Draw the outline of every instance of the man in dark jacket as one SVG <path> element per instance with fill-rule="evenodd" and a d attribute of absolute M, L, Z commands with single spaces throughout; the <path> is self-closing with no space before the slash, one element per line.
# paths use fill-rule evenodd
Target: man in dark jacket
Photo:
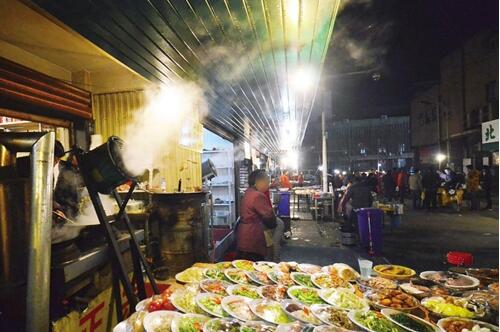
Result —
<path fill-rule="evenodd" d="M 396 183 L 394 179 L 394 176 L 391 170 L 388 170 L 386 174 L 384 175 L 382 179 L 384 196 L 385 196 L 386 200 L 391 201 L 394 199 L 395 195 Z"/>
<path fill-rule="evenodd" d="M 276 226 L 276 217 L 267 197 L 263 194 L 269 189 L 269 178 L 264 170 L 254 170 L 248 177 L 249 187 L 242 198 L 240 210 L 240 222 L 237 229 L 237 241 L 238 257 L 241 259 L 246 259 L 254 261 L 263 260 L 267 252 L 266 243 L 264 232 L 264 225 L 269 228 L 274 229 Z"/>
<path fill-rule="evenodd" d="M 433 209 L 437 207 L 437 190 L 440 184 L 440 178 L 434 169 L 435 168 L 430 167 L 424 174 L 422 178 L 422 185 L 424 193 L 424 199 L 423 203 L 424 207 L 428 210 Z"/>
<path fill-rule="evenodd" d="M 345 194 L 342 198 L 339 209 L 345 213 L 346 209 L 346 204 L 350 202 L 352 209 L 350 216 L 347 221 L 342 227 L 342 231 L 350 231 L 354 229 L 354 225 L 357 219 L 356 209 L 371 207 L 372 205 L 372 195 L 369 187 L 358 177 L 354 177 L 351 185 L 347 189 Z"/>
<path fill-rule="evenodd" d="M 483 166 L 482 172 L 481 175 L 481 186 L 484 191 L 485 195 L 486 202 L 487 204 L 486 209 L 491 210 L 492 210 L 492 194 L 493 178 L 491 174 L 490 168 L 487 166 Z"/>

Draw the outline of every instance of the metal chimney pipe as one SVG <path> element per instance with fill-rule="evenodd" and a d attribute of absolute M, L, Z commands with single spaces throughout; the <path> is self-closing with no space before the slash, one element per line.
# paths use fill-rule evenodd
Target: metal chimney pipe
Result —
<path fill-rule="evenodd" d="M 37 132 L 35 133 L 0 133 L 0 144 L 3 149 L 8 149 L 11 154 L 15 155 L 15 152 L 30 152 L 31 166 L 31 192 L 30 213 L 28 263 L 26 310 L 26 332 L 44 332 L 49 331 L 50 269 L 51 247 L 52 207 L 52 191 L 55 132 L 43 133 Z"/>

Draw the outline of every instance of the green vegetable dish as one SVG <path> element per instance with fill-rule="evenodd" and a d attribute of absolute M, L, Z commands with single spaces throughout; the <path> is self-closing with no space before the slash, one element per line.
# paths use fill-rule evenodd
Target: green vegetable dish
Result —
<path fill-rule="evenodd" d="M 195 298 L 197 293 L 194 291 L 185 290 L 183 291 L 178 291 L 173 293 L 170 299 L 173 305 L 180 311 L 186 313 L 195 313 L 200 314 L 204 312 L 197 306 Z"/>
<path fill-rule="evenodd" d="M 313 288 L 315 288 L 315 286 L 311 279 L 311 274 L 293 272 L 292 271 L 291 276 L 292 280 L 296 283 L 302 286 Z"/>
<path fill-rule="evenodd" d="M 237 295 L 246 297 L 252 299 L 256 299 L 260 298 L 260 296 L 256 287 L 248 285 L 234 285 L 229 287 L 228 286 L 227 292 L 231 294 L 232 295 Z"/>
<path fill-rule="evenodd" d="M 313 288 L 299 286 L 295 286 L 289 288 L 287 292 L 290 297 L 304 304 L 308 305 L 317 304 L 321 304 L 325 303 L 318 294 L 318 290 Z"/>
<path fill-rule="evenodd" d="M 404 313 L 398 313 L 390 316 L 392 320 L 400 324 L 406 328 L 419 332 L 434 332 L 434 329 L 430 327 L 430 326 L 419 321 Z"/>
<path fill-rule="evenodd" d="M 231 332 L 239 332 L 240 330 L 240 326 L 241 324 L 236 320 L 229 320 L 217 318 L 211 320 L 206 323 L 204 327 L 204 331 L 209 332 L 216 332 L 220 331 Z"/>
<path fill-rule="evenodd" d="M 205 316 L 201 315 L 186 314 L 181 317 L 174 319 L 172 323 L 172 332 L 199 332 L 203 331 L 203 326 L 205 322 L 209 320 L 209 318 Z"/>
<path fill-rule="evenodd" d="M 197 295 L 196 300 L 197 304 L 204 310 L 208 313 L 215 316 L 220 317 L 230 317 L 223 309 L 221 303 L 223 297 L 219 295 L 211 293 L 202 293 Z"/>
<path fill-rule="evenodd" d="M 224 280 L 226 279 L 223 271 L 218 268 L 210 268 L 212 269 L 207 269 L 204 273 L 204 275 L 206 278 L 219 280 Z"/>
<path fill-rule="evenodd" d="M 378 312 L 372 311 L 351 311 L 348 315 L 351 320 L 356 324 L 361 327 L 369 331 L 376 332 L 400 332 L 401 330 L 393 323 L 388 319 Z"/>

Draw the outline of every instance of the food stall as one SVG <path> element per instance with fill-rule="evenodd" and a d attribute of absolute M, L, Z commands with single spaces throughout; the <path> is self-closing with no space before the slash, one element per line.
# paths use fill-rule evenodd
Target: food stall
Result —
<path fill-rule="evenodd" d="M 285 262 L 277 263 L 236 260 L 211 264 L 198 263 L 177 274 L 163 293 L 149 298 L 138 304 L 135 313 L 114 327 L 113 332 L 131 331 L 135 332 L 142 331 L 154 332 L 163 331 L 183 332 L 192 331 L 317 331 L 356 331 L 363 330 L 371 332 L 427 332 L 498 331 L 498 269 L 460 269 L 460 273 L 449 271 L 425 271 L 418 274 L 412 269 L 404 266 L 384 264 L 363 271 L 363 275 L 347 264 L 337 263 L 322 267 L 307 263 Z"/>

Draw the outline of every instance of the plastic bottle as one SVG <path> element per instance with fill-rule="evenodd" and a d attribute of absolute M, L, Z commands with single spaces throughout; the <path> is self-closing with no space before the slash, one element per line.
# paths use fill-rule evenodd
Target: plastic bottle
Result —
<path fill-rule="evenodd" d="M 166 192 L 167 188 L 166 180 L 165 178 L 161 178 L 160 186 L 160 190 L 163 192 Z"/>

